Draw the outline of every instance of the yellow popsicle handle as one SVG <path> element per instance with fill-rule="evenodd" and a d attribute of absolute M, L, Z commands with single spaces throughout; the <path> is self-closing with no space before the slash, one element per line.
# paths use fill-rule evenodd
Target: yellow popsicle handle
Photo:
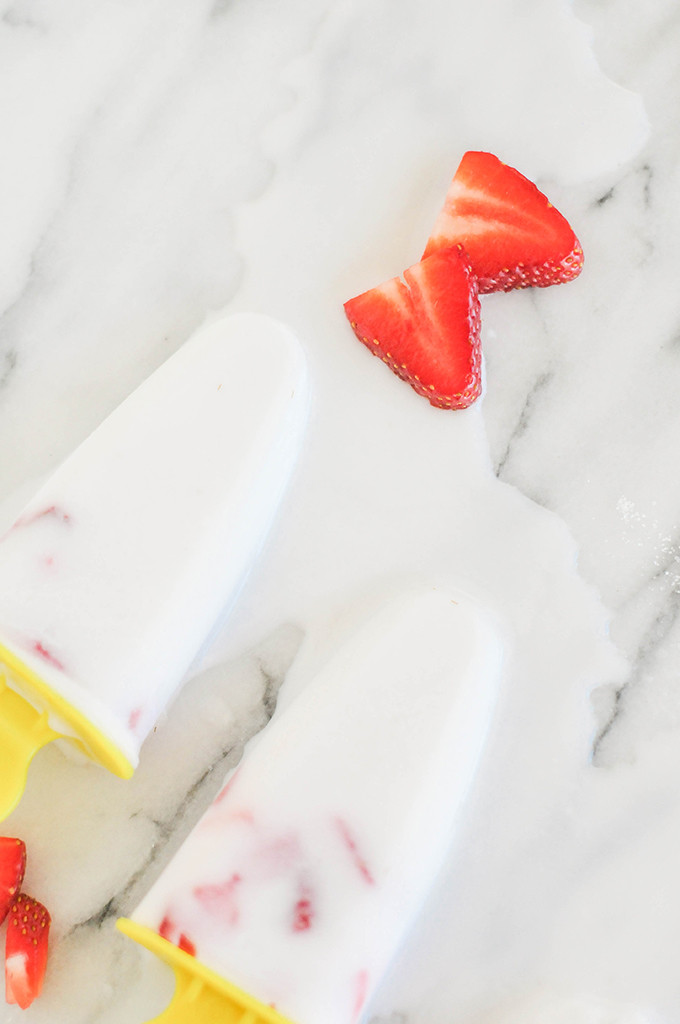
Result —
<path fill-rule="evenodd" d="M 149 950 L 173 968 L 176 979 L 176 986 L 173 998 L 167 1009 L 147 1024 L 293 1024 L 290 1020 L 235 986 L 208 968 L 199 961 L 150 929 L 126 918 L 117 920 L 117 928 L 124 934 Z"/>
<path fill-rule="evenodd" d="M 84 715 L 51 687 L 13 651 L 0 643 L 0 822 L 14 809 L 24 791 L 29 766 L 36 753 L 49 742 L 62 737 L 73 742 L 89 757 L 119 777 L 130 778 L 135 768 L 122 751 Z M 56 731 L 49 721 L 55 718 L 64 724 L 64 732 Z"/>
<path fill-rule="evenodd" d="M 4 678 L 0 677 L 0 821 L 8 816 L 17 804 L 24 790 L 29 766 L 35 754 L 45 745 L 59 736 L 49 727 L 47 712 L 41 713 L 8 686 Z"/>

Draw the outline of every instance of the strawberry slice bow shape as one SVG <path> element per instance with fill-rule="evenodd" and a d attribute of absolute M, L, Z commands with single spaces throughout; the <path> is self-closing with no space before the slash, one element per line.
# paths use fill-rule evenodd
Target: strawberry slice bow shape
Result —
<path fill-rule="evenodd" d="M 396 374 L 434 406 L 449 409 L 465 409 L 481 395 L 480 294 L 533 286 L 544 287 L 573 280 L 582 271 L 583 251 L 569 223 L 529 179 L 488 152 L 466 152 L 456 172 L 420 263 L 408 268 L 402 278 L 394 278 L 345 302 L 344 310 L 358 339 Z"/>

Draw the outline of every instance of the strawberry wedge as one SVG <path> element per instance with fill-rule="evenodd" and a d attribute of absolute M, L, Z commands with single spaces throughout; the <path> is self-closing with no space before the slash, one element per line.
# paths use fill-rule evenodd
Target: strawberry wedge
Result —
<path fill-rule="evenodd" d="M 472 268 L 478 279 L 480 294 L 534 286 L 543 287 L 571 281 L 581 272 L 584 252 L 568 222 L 531 181 L 490 153 L 468 151 L 463 157 L 450 186 L 443 206 L 427 244 L 423 259 L 456 244 L 462 244 L 468 252 Z"/>
<path fill-rule="evenodd" d="M 50 916 L 44 906 L 30 896 L 21 893 L 11 906 L 6 937 L 5 970 L 6 1001 L 11 1004 L 17 1004 L 23 1009 L 27 1008 L 41 993 L 47 962 Z"/>
<path fill-rule="evenodd" d="M 6 837 L 0 837 L 0 923 L 4 920 L 12 904 L 19 892 L 23 881 L 26 864 L 26 848 L 24 843 L 21 839 Z"/>
<path fill-rule="evenodd" d="M 451 409 L 467 408 L 481 393 L 480 311 L 476 280 L 462 246 L 455 246 L 424 259 L 404 272 L 404 280 L 394 278 L 346 302 L 343 308 L 357 337 L 374 355 L 379 356 L 397 376 L 408 382 L 417 393 L 427 398 L 433 406 Z"/>

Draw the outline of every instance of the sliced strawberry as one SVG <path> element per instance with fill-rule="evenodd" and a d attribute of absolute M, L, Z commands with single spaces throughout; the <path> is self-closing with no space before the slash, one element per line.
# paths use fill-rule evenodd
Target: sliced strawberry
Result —
<path fill-rule="evenodd" d="M 459 409 L 469 406 L 481 393 L 480 310 L 476 281 L 465 252 L 460 245 L 435 254 L 406 270 L 403 279 L 395 278 L 346 302 L 345 312 L 358 339 L 383 360 L 397 376 L 405 380 L 435 407 Z"/>
<path fill-rule="evenodd" d="M 26 864 L 26 848 L 24 843 L 21 839 L 6 837 L 0 837 L 0 924 L 5 919 L 12 903 L 20 890 L 24 875 Z"/>
<path fill-rule="evenodd" d="M 5 964 L 6 1002 L 13 1004 L 17 1003 L 24 1010 L 40 995 L 46 970 L 50 916 L 45 907 L 33 898 L 21 893 L 12 904 L 7 926 Z"/>
<path fill-rule="evenodd" d="M 473 270 L 478 277 L 480 293 L 534 286 L 542 287 L 571 281 L 581 272 L 584 252 L 568 222 L 530 180 L 491 154 L 482 152 L 467 152 L 463 157 L 454 177 L 424 253 L 424 258 L 449 246 L 461 243 L 468 252 Z"/>

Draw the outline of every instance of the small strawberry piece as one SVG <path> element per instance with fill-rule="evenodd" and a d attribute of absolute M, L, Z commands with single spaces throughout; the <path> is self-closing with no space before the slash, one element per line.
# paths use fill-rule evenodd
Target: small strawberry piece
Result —
<path fill-rule="evenodd" d="M 26 864 L 26 847 L 21 839 L 7 837 L 0 837 L 0 924 L 5 919 L 12 903 L 15 899 L 20 890 L 24 875 Z"/>
<path fill-rule="evenodd" d="M 174 945 L 177 946 L 190 956 L 196 956 L 196 944 L 183 932 L 177 933 L 177 927 L 170 917 L 166 914 L 164 919 L 158 927 L 158 933 L 162 939 L 166 939 Z"/>
<path fill-rule="evenodd" d="M 302 896 L 296 903 L 294 909 L 292 929 L 296 932 L 301 932 L 310 929 L 312 925 L 314 916 L 313 907 L 310 899 Z"/>
<path fill-rule="evenodd" d="M 463 247 L 456 246 L 435 254 L 406 270 L 402 279 L 395 278 L 346 302 L 344 309 L 357 338 L 388 365 L 395 374 L 410 384 L 417 393 L 427 398 L 433 406 L 451 409 L 462 409 L 472 404 L 481 392 L 480 310 L 476 282 Z"/>
<path fill-rule="evenodd" d="M 6 1001 L 11 1004 L 17 1004 L 23 1009 L 27 1008 L 41 993 L 47 963 L 50 916 L 45 907 L 30 896 L 21 893 L 11 906 L 7 929 L 5 964 Z"/>
<path fill-rule="evenodd" d="M 363 880 L 370 885 L 375 885 L 375 880 L 369 868 L 365 859 L 361 853 L 359 846 L 348 825 L 344 819 L 336 818 L 335 822 L 342 840 L 349 853 L 356 868 Z"/>
<path fill-rule="evenodd" d="M 535 286 L 543 287 L 570 281 L 577 277 L 583 266 L 582 248 L 568 222 L 531 181 L 493 155 L 482 152 L 468 152 L 463 156 L 425 249 L 424 258 L 455 244 L 462 244 L 468 252 L 473 271 L 478 276 L 480 293 Z"/>
<path fill-rule="evenodd" d="M 364 969 L 358 972 L 355 983 L 355 995 L 353 1019 L 358 1020 L 366 1000 L 368 993 L 370 978 L 368 971 Z"/>
<path fill-rule="evenodd" d="M 314 895 L 310 886 L 304 882 L 299 885 L 298 897 L 293 908 L 292 929 L 295 932 L 303 932 L 308 930 L 312 927 L 315 917 Z"/>
<path fill-rule="evenodd" d="M 161 937 L 174 944 L 180 949 L 192 956 L 196 956 L 196 947 L 193 941 L 184 932 L 180 932 L 177 936 L 177 927 L 170 917 L 166 915 L 162 920 L 158 928 L 158 932 Z"/>
<path fill-rule="evenodd" d="M 196 947 L 192 940 L 184 933 L 181 933 L 177 944 L 179 948 L 188 954 L 195 957 L 196 955 Z"/>

